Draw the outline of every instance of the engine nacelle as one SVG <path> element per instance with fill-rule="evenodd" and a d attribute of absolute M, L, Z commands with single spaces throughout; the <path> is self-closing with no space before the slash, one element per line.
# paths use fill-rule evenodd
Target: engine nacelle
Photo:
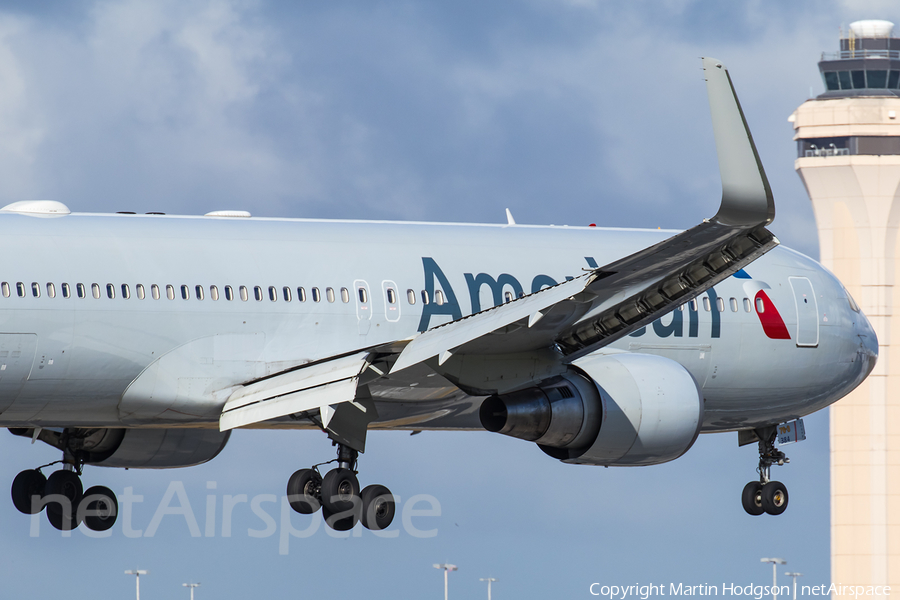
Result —
<path fill-rule="evenodd" d="M 230 431 L 221 432 L 216 429 L 193 429 L 181 428 L 159 429 L 93 429 L 72 428 L 68 429 L 41 429 L 36 438 L 56 448 L 75 454 L 86 464 L 108 467 L 127 468 L 152 468 L 156 469 L 185 467 L 199 465 L 215 458 L 224 447 L 230 436 Z M 10 432 L 17 436 L 30 437 L 34 436 L 34 428 L 11 428 Z"/>
<path fill-rule="evenodd" d="M 91 463 L 97 466 L 127 468 L 151 468 L 155 469 L 184 467 L 199 465 L 215 458 L 225 446 L 230 436 L 230 431 L 221 432 L 216 429 L 191 429 L 171 428 L 169 429 L 126 429 L 118 446 L 108 457 L 100 461 Z"/>
<path fill-rule="evenodd" d="M 487 398 L 482 405 L 480 415 L 484 429 L 536 442 L 545 453 L 568 463 L 614 466 L 632 466 L 658 464 L 678 458 L 692 446 L 700 432 L 703 419 L 703 400 L 699 387 L 689 372 L 677 362 L 658 356 L 628 353 L 605 355 L 589 355 L 575 361 L 570 372 L 529 389 Z"/>

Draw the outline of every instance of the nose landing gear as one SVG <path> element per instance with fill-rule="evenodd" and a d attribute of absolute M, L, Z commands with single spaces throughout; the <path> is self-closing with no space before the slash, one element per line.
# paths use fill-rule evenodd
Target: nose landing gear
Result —
<path fill-rule="evenodd" d="M 357 477 L 358 451 L 341 443 L 336 443 L 338 456 L 334 460 L 297 471 L 289 478 L 287 489 L 288 500 L 292 509 L 301 514 L 313 514 L 321 508 L 326 524 L 334 530 L 345 531 L 352 529 L 360 520 L 367 529 L 376 531 L 386 529 L 391 523 L 395 513 L 395 500 L 389 489 L 382 485 L 369 485 L 361 491 Z M 323 478 L 319 473 L 318 466 L 337 461 L 337 467 L 327 472 Z"/>
<path fill-rule="evenodd" d="M 774 465 L 783 465 L 791 461 L 784 453 L 775 448 L 775 441 L 777 433 L 776 427 L 771 426 L 757 429 L 756 434 L 759 439 L 759 465 L 758 470 L 760 477 L 759 481 L 751 481 L 744 488 L 742 492 L 742 504 L 745 511 L 751 515 L 756 516 L 766 513 L 772 515 L 780 515 L 785 511 L 788 505 L 789 496 L 786 486 L 780 482 L 770 480 L 770 468 Z"/>

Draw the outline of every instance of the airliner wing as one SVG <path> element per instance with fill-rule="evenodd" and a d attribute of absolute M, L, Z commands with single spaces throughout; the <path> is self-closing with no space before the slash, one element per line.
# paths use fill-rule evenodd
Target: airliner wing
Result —
<path fill-rule="evenodd" d="M 657 244 L 592 271 L 583 276 L 421 333 L 405 347 L 393 366 L 392 373 L 435 357 L 442 363 L 453 354 L 517 352 L 540 347 L 556 346 L 570 361 L 614 341 L 655 320 L 725 279 L 777 245 L 777 239 L 764 227 L 774 220 L 774 199 L 728 72 L 719 60 L 703 58 L 723 190 L 721 205 L 715 217 Z"/>

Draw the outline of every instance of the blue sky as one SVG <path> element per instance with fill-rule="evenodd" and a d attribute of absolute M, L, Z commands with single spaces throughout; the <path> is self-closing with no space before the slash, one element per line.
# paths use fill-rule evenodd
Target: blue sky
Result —
<path fill-rule="evenodd" d="M 786 245 L 817 255 L 813 212 L 793 165 L 795 149 L 787 116 L 821 86 L 816 65 L 820 52 L 836 50 L 839 27 L 859 18 L 900 19 L 893 2 L 753 2 L 537 0 L 499 3 L 159 1 L 126 0 L 121 2 L 0 3 L 0 203 L 39 198 L 62 201 L 77 211 L 156 211 L 190 214 L 230 208 L 271 216 L 502 222 L 509 206 L 519 223 L 680 228 L 714 214 L 721 192 L 699 56 L 712 55 L 728 64 L 775 193 L 778 214 L 772 229 Z M 451 575 L 451 597 L 483 597 L 482 577 L 497 577 L 493 598 L 588 597 L 590 583 L 767 584 L 772 570 L 759 557 L 782 556 L 811 583 L 829 582 L 828 422 L 823 413 L 807 419 L 808 441 L 788 448 L 793 464 L 775 470 L 791 491 L 791 506 L 782 518 L 750 518 L 740 509 L 740 489 L 755 475 L 756 449 L 737 447 L 735 435 L 703 436 L 686 456 L 673 463 L 634 470 L 562 466 L 528 443 L 485 433 L 373 433 L 361 463 L 364 483 L 385 483 L 405 502 L 418 495 L 438 501 L 441 516 L 413 516 L 396 538 L 333 538 L 322 528 L 283 547 L 280 508 L 260 495 L 282 495 L 287 476 L 296 468 L 332 458 L 330 444 L 317 432 L 237 432 L 224 452 L 208 465 L 177 471 L 119 471 L 88 468 L 84 481 L 144 496 L 134 507 L 133 526 L 146 534 L 164 494 L 183 489 L 202 536 L 193 538 L 185 515 L 165 515 L 153 536 L 127 537 L 118 525 L 109 539 L 63 538 L 41 518 L 38 537 L 8 500 L 0 515 L 3 596 L 129 597 L 135 583 L 123 570 L 150 569 L 141 586 L 145 599 L 188 595 L 181 583 L 200 580 L 196 600 L 270 594 L 302 596 L 349 594 L 380 598 L 440 597 L 442 579 L 431 563 L 452 562 L 461 568 Z M 57 458 L 55 450 L 1 435 L 0 481 L 10 482 L 17 472 Z M 250 535 L 267 527 L 246 503 L 234 507 L 231 537 L 221 536 L 224 496 L 259 497 L 276 533 Z M 209 501 L 216 505 L 215 536 L 203 537 Z M 407 510 L 431 508 L 426 499 Z"/>

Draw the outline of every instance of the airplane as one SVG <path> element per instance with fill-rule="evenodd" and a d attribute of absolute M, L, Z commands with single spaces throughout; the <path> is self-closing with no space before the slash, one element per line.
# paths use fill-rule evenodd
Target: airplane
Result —
<path fill-rule="evenodd" d="M 0 424 L 16 435 L 48 443 L 62 452 L 60 461 L 18 473 L 10 489 L 14 506 L 27 515 L 44 511 L 55 528 L 104 531 L 116 524 L 117 496 L 102 484 L 83 489 L 85 466 L 161 469 L 196 465 L 217 457 L 235 428 L 318 429 L 328 434 L 337 458 L 297 470 L 287 481 L 290 507 L 305 515 L 321 510 L 328 527 L 385 529 L 395 517 L 394 495 L 382 484 L 360 487 L 358 462 L 369 430 L 486 430 L 534 442 L 548 456 L 572 465 L 639 466 L 669 462 L 689 451 L 700 433 L 737 432 L 739 444 L 758 443 L 758 477 L 742 489 L 742 506 L 750 515 L 782 514 L 788 505 L 787 487 L 769 476 L 771 467 L 789 462 L 775 444 L 778 426 L 820 410 L 849 393 L 870 374 L 878 357 L 878 339 L 866 318 L 840 281 L 816 261 L 782 246 L 767 228 L 775 216 L 773 196 L 727 69 L 717 59 L 702 58 L 724 191 L 716 215 L 685 231 L 519 225 L 509 216 L 505 225 L 254 218 L 244 211 L 218 211 L 201 216 L 73 213 L 59 201 L 20 201 L 0 209 L 0 250 L 10 257 L 0 277 Z M 48 477 L 41 470 L 59 464 Z"/>

